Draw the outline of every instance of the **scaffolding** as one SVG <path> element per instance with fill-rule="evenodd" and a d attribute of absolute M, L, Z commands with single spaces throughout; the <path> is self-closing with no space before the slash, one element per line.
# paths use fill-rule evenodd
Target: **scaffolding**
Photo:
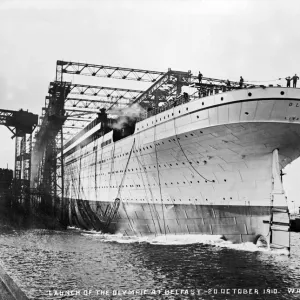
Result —
<path fill-rule="evenodd" d="M 25 204 L 25 208 L 29 210 L 29 195 L 31 167 L 32 163 L 31 161 L 32 155 L 32 131 L 36 128 L 38 121 L 38 115 L 33 114 L 23 110 L 16 111 L 10 110 L 6 110 L 0 109 L 0 125 L 6 126 L 13 134 L 12 138 L 15 138 L 15 165 L 14 174 L 13 189 L 14 197 L 17 202 L 21 204 Z"/>
<path fill-rule="evenodd" d="M 35 144 L 33 152 L 33 160 L 31 168 L 31 185 L 37 192 L 39 203 L 49 211 L 64 221 L 66 217 L 67 201 L 64 197 L 64 165 L 63 148 L 65 143 L 77 134 L 97 117 L 101 109 L 105 108 L 108 113 L 114 114 L 114 108 L 125 108 L 138 103 L 147 113 L 153 114 L 170 105 L 175 101 L 183 101 L 182 95 L 183 87 L 187 87 L 195 91 L 187 97 L 190 99 L 224 91 L 229 82 L 230 89 L 240 88 L 237 82 L 204 77 L 200 80 L 189 71 L 185 72 L 169 69 L 165 72 L 83 63 L 58 60 L 56 64 L 56 73 L 55 80 L 50 83 L 48 94 L 45 98 L 45 104 L 42 110 L 38 131 L 35 136 Z M 75 78 L 84 78 L 81 76 L 92 77 L 96 79 L 113 79 L 113 82 L 123 83 L 116 87 L 101 85 L 78 83 L 71 82 Z M 133 82 L 137 88 L 124 88 L 125 80 Z M 145 84 L 149 85 L 146 89 Z"/>

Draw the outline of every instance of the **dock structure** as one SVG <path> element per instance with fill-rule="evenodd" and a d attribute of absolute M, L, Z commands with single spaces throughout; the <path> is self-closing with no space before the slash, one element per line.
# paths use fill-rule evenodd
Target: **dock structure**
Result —
<path fill-rule="evenodd" d="M 0 266 L 0 300 L 28 300 L 28 298 L 25 294 L 12 279 Z"/>
<path fill-rule="evenodd" d="M 169 69 L 165 72 L 140 69 L 108 66 L 85 63 L 71 62 L 58 60 L 56 64 L 56 73 L 55 80 L 50 83 L 37 130 L 34 136 L 33 144 L 31 172 L 31 190 L 37 204 L 43 206 L 46 212 L 50 212 L 63 223 L 66 218 L 66 209 L 69 205 L 64 198 L 64 167 L 63 150 L 65 143 L 98 117 L 103 107 L 110 114 L 138 103 L 147 111 L 156 112 L 177 101 L 182 102 L 182 91 L 184 87 L 190 88 L 189 99 L 215 94 L 231 89 L 239 89 L 239 82 L 203 77 L 199 80 L 198 76 L 193 76 L 191 72 L 176 71 Z M 106 80 L 104 85 L 86 84 L 87 79 L 94 78 Z M 139 88 L 124 88 L 125 80 L 133 82 Z M 118 84 L 114 87 L 105 85 L 108 80 Z M 254 85 L 245 84 L 246 88 Z"/>

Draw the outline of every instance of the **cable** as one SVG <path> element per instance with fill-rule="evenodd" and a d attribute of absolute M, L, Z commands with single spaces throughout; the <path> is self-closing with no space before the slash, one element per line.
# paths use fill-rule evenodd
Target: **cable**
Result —
<path fill-rule="evenodd" d="M 286 79 L 284 78 L 278 78 L 278 79 L 264 80 L 246 80 L 243 82 L 249 82 L 247 83 L 252 82 L 268 82 L 277 81 L 282 79 Z"/>
<path fill-rule="evenodd" d="M 164 225 L 165 235 L 166 237 L 166 228 L 164 212 L 164 208 L 162 196 L 161 185 L 159 169 L 158 161 L 157 148 L 155 141 L 156 141 L 156 125 L 154 125 L 154 142 L 156 158 L 157 169 L 158 177 L 159 187 L 161 200 L 162 210 Z"/>
<path fill-rule="evenodd" d="M 188 163 L 189 162 L 190 164 L 190 161 L 185 153 L 181 144 L 179 140 L 179 138 L 176 131 L 175 116 L 173 119 L 174 128 L 176 139 L 178 143 L 179 147 L 180 145 L 181 150 L 185 157 Z M 190 165 L 196 172 L 199 176 L 203 178 L 206 182 L 210 182 L 214 183 L 216 181 L 214 180 L 210 180 L 205 177 L 198 172 L 191 163 Z"/>
<path fill-rule="evenodd" d="M 147 192 L 143 176 L 141 175 L 142 180 L 144 188 L 146 200 L 149 207 L 150 212 L 152 220 L 154 225 L 155 235 L 156 237 L 157 233 L 154 218 L 152 212 L 151 206 L 149 201 L 148 200 Z M 143 165 L 141 163 L 136 153 L 137 152 L 134 152 L 136 156 L 138 162 L 140 166 L 142 166 L 143 171 L 146 175 L 147 177 L 147 171 Z M 158 219 L 158 215 L 159 217 L 157 210 L 156 211 L 155 206 L 153 203 L 153 210 L 155 211 L 157 219 Z M 149 190 L 152 196 L 152 200 L 154 198 L 152 192 L 151 188 L 150 186 Z M 160 233 L 162 233 L 159 222 L 158 221 L 159 230 L 160 228 Z M 149 183 L 149 180 L 148 181 Z"/>
<path fill-rule="evenodd" d="M 133 143 L 130 153 L 129 154 L 129 155 L 125 168 L 121 182 L 118 188 L 117 197 L 115 200 L 115 202 L 118 198 L 119 200 L 119 196 L 121 192 L 121 188 L 127 172 L 127 170 L 132 153 L 134 145 L 135 145 L 135 137 Z M 136 234 L 136 233 L 134 229 L 133 225 L 132 225 L 123 201 L 121 201 L 122 204 L 131 228 L 134 233 Z"/>

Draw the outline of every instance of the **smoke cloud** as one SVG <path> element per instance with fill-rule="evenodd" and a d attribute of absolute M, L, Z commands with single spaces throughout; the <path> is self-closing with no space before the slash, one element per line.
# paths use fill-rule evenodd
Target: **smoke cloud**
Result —
<path fill-rule="evenodd" d="M 142 114 L 146 112 L 147 111 L 138 104 L 136 103 L 132 105 L 132 106 L 124 108 L 115 108 L 109 111 L 110 114 L 119 116 L 116 123 L 112 125 L 112 128 L 115 129 L 120 130 L 125 127 L 125 125 L 130 123 L 136 120 Z"/>

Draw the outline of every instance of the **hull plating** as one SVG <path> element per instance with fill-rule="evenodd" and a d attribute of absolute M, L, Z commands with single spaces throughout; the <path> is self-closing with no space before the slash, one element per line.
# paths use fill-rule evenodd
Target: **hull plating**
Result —
<path fill-rule="evenodd" d="M 137 123 L 135 134 L 114 143 L 111 132 L 81 148 L 65 158 L 65 194 L 69 202 L 69 220 L 72 225 L 100 230 L 104 228 L 111 232 L 121 232 L 128 235 L 152 235 L 172 233 L 205 233 L 223 235 L 230 240 L 239 241 L 254 241 L 260 235 L 268 236 L 270 226 L 262 222 L 270 219 L 271 206 L 286 208 L 287 204 L 280 177 L 280 170 L 300 155 L 300 134 L 298 100 L 300 95 L 297 89 L 268 88 L 262 89 L 244 90 L 212 96 L 178 106 Z M 115 199 L 120 199 L 120 204 L 116 205 Z"/>

